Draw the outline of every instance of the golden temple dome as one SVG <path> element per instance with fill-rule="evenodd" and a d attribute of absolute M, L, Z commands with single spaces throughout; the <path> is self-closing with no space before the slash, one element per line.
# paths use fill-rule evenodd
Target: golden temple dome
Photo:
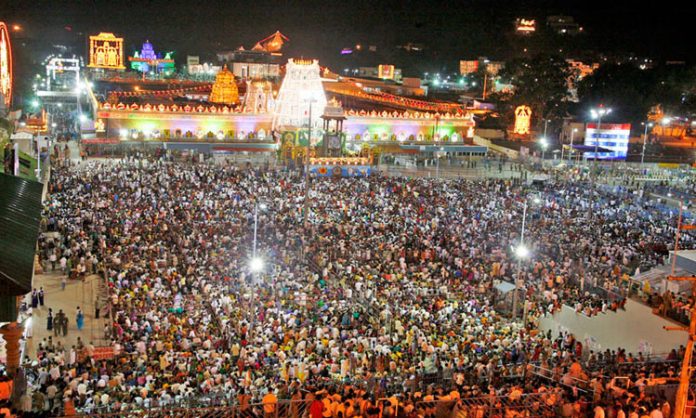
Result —
<path fill-rule="evenodd" d="M 239 102 L 238 89 L 234 75 L 225 65 L 221 71 L 216 75 L 216 79 L 213 85 L 211 93 L 209 98 L 209 102 L 231 105 Z"/>

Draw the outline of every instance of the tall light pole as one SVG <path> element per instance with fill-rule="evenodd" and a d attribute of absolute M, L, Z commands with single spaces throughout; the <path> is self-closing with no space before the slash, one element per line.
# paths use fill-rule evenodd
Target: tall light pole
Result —
<path fill-rule="evenodd" d="M 263 269 L 264 263 L 262 259 L 257 256 L 257 241 L 258 219 L 258 213 L 259 209 L 264 210 L 268 207 L 265 203 L 259 203 L 258 200 L 255 204 L 254 213 L 254 221 L 253 242 L 252 257 L 249 266 L 252 273 L 252 285 L 255 286 L 259 283 L 259 274 Z M 251 324 L 254 324 L 256 316 L 253 310 L 255 289 L 251 289 L 250 294 L 250 301 L 251 305 L 249 311 L 252 316 Z"/>
<path fill-rule="evenodd" d="M 258 200 L 255 204 L 254 215 L 254 221 L 253 244 L 253 248 L 252 259 L 257 259 L 257 239 L 258 219 L 258 212 L 259 208 L 264 211 L 268 206 L 264 203 L 259 203 Z"/>
<path fill-rule="evenodd" d="M 596 170 L 598 158 L 598 146 L 601 135 L 601 125 L 602 117 L 609 114 L 612 110 L 610 108 L 606 108 L 602 105 L 598 105 L 600 107 L 591 109 L 590 111 L 592 118 L 598 120 L 594 141 L 595 145 L 594 158 L 594 166 Z"/>
<path fill-rule="evenodd" d="M 541 159 L 542 167 L 543 168 L 545 153 L 546 150 L 548 146 L 548 142 L 545 136 L 540 139 L 539 143 L 542 149 L 542 155 Z"/>
<path fill-rule="evenodd" d="M 649 127 L 653 127 L 655 125 L 651 122 L 643 122 L 644 128 L 643 142 L 641 156 L 641 165 L 645 164 L 644 163 L 645 151 L 646 150 L 647 132 Z"/>
<path fill-rule="evenodd" d="M 573 128 L 571 131 L 570 141 L 569 158 L 569 162 L 572 162 L 572 155 L 573 145 L 574 135 L 578 130 L 577 128 Z"/>
<path fill-rule="evenodd" d="M 312 104 L 317 100 L 313 97 L 308 97 L 307 100 L 309 104 L 308 119 L 308 134 L 305 157 L 305 193 L 304 200 L 303 221 L 303 225 L 306 231 L 308 225 L 307 222 L 308 218 L 309 202 L 309 177 L 308 173 L 309 169 L 309 158 L 310 148 L 312 129 Z"/>
<path fill-rule="evenodd" d="M 588 217 L 594 217 L 593 205 L 595 200 L 596 186 L 597 166 L 598 160 L 598 146 L 601 135 L 601 123 L 602 117 L 610 113 L 612 109 L 605 108 L 601 103 L 597 109 L 590 109 L 591 117 L 598 120 L 597 126 L 594 139 L 595 147 L 594 156 L 593 173 L 591 173 L 591 193 L 590 204 L 588 207 Z"/>
<path fill-rule="evenodd" d="M 530 252 L 524 242 L 524 238 L 526 222 L 527 208 L 528 205 L 526 199 L 523 208 L 523 217 L 522 221 L 520 241 L 518 245 L 514 250 L 516 256 L 518 260 L 517 276 L 515 280 L 515 287 L 513 295 L 513 319 L 517 318 L 519 292 L 521 283 L 522 264 L 522 260 L 528 257 Z"/>

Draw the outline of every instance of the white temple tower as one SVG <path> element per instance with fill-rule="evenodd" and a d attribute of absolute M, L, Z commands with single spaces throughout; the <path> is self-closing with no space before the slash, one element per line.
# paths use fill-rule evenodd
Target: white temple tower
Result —
<path fill-rule="evenodd" d="M 246 93 L 243 102 L 243 112 L 260 113 L 269 113 L 272 111 L 274 102 L 272 86 L 269 81 L 261 79 L 257 79 L 253 80 L 247 80 L 246 85 Z"/>
<path fill-rule="evenodd" d="M 313 130 L 321 128 L 323 122 L 320 117 L 323 113 L 327 102 L 321 79 L 320 70 L 317 60 L 309 60 L 289 59 L 286 68 L 285 76 L 281 85 L 275 104 L 273 123 L 273 129 L 277 130 L 282 129 L 307 127 L 310 115 L 310 102 L 311 104 L 311 120 Z M 317 135 L 313 131 L 313 138 Z"/>

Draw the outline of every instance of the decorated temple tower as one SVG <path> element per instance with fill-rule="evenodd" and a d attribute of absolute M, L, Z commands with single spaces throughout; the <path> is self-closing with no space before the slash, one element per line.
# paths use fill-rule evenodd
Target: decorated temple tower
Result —
<path fill-rule="evenodd" d="M 273 128 L 277 130 L 306 127 L 311 119 L 313 138 L 317 135 L 313 130 L 318 130 L 323 122 L 320 117 L 323 113 L 327 102 L 321 79 L 320 68 L 317 60 L 309 60 L 289 59 L 286 68 L 285 76 L 281 85 L 275 105 L 273 123 Z"/>
<path fill-rule="evenodd" d="M 209 102 L 230 105 L 236 104 L 239 102 L 238 89 L 233 73 L 229 71 L 226 64 L 221 71 L 216 75 L 216 79 L 212 87 L 212 90 L 209 98 Z"/>

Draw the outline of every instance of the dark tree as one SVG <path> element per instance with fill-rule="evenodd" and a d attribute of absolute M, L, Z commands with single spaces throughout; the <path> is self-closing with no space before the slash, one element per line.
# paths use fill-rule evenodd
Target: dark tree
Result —
<path fill-rule="evenodd" d="M 533 124 L 538 127 L 543 126 L 543 119 L 559 119 L 566 116 L 569 80 L 573 73 L 566 61 L 559 57 L 546 55 L 539 55 L 529 59 L 516 59 L 508 63 L 500 73 L 500 81 L 514 86 L 512 92 L 495 94 L 491 98 L 498 106 L 499 111 L 508 121 L 514 118 L 513 112 L 515 107 L 522 104 L 529 105 L 532 109 Z"/>

